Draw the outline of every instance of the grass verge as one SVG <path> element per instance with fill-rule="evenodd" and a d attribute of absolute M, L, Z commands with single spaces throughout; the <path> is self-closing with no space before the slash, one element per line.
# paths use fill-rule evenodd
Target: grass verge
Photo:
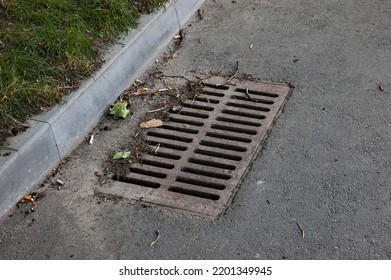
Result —
<path fill-rule="evenodd" d="M 63 96 L 77 88 L 82 80 L 90 76 L 92 72 L 98 68 L 102 62 L 101 53 L 122 33 L 128 31 L 130 27 L 135 27 L 139 16 L 141 12 L 152 12 L 155 7 L 163 4 L 166 0 L 27 0 L 0 0 L 0 145 L 5 142 L 6 137 L 16 134 L 25 127 L 24 123 L 27 117 L 47 109 L 60 102 Z"/>

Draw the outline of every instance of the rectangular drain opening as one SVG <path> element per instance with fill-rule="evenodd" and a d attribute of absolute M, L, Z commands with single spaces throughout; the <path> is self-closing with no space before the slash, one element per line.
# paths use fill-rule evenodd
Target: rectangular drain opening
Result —
<path fill-rule="evenodd" d="M 145 134 L 145 138 L 152 151 L 143 157 L 142 163 L 136 163 L 131 166 L 126 176 L 113 176 L 112 179 L 117 182 L 106 192 L 126 194 L 127 197 L 169 207 L 183 210 L 214 218 L 218 217 L 226 208 L 229 204 L 255 154 L 260 150 L 262 143 L 275 119 L 279 114 L 291 91 L 289 86 L 281 84 L 247 81 L 232 79 L 227 85 L 224 77 L 214 77 L 205 82 L 202 92 L 190 100 L 184 101 L 182 109 L 177 112 L 170 111 L 166 121 L 162 127 L 148 129 Z"/>
<path fill-rule="evenodd" d="M 176 187 L 169 187 L 168 190 L 169 191 L 183 194 L 196 197 L 212 200 L 218 200 L 220 197 L 217 195 L 204 192 L 200 191 L 192 190 Z"/>
<path fill-rule="evenodd" d="M 152 182 L 147 180 L 143 180 L 135 178 L 130 177 L 120 176 L 113 175 L 112 178 L 113 180 L 126 183 L 133 184 L 145 187 L 152 188 L 156 189 L 160 187 L 160 184 L 158 183 Z"/>
<path fill-rule="evenodd" d="M 222 184 L 210 183 L 212 182 L 195 179 L 183 177 L 177 177 L 176 180 L 176 182 L 180 182 L 198 186 L 214 189 L 220 190 L 224 190 L 225 188 L 226 187 Z"/>

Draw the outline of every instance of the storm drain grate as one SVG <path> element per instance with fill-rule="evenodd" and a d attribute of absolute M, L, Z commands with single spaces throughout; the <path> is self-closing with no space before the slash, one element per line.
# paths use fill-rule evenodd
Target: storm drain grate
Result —
<path fill-rule="evenodd" d="M 127 176 L 113 177 L 117 181 L 110 190 L 126 197 L 215 217 L 222 213 L 229 204 L 235 192 L 249 165 L 261 147 L 262 142 L 273 122 L 281 110 L 290 92 L 290 87 L 280 84 L 233 80 L 229 84 L 223 85 L 225 79 L 215 76 L 204 83 L 203 93 L 184 103 L 182 108 L 178 113 L 169 113 L 169 121 L 162 127 L 150 129 L 146 132 L 146 141 L 154 149 L 150 154 L 144 155 L 142 162 L 132 165 Z"/>

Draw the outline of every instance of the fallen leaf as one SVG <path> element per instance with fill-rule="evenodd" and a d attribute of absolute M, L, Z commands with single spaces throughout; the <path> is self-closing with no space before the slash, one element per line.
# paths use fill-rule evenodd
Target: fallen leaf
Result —
<path fill-rule="evenodd" d="M 135 96 L 144 95 L 148 93 L 149 89 L 145 87 L 144 88 L 135 90 L 135 91 L 130 90 L 125 93 L 125 96 Z"/>
<path fill-rule="evenodd" d="M 128 103 L 126 102 L 118 102 L 114 104 L 114 105 L 110 110 L 110 114 L 114 116 L 113 117 L 114 119 L 127 118 L 125 117 L 129 114 L 130 110 L 127 109 Z"/>
<path fill-rule="evenodd" d="M 117 160 L 122 158 L 123 154 L 123 152 L 116 152 L 113 157 L 114 160 Z"/>
<path fill-rule="evenodd" d="M 122 151 L 120 152 L 116 152 L 113 157 L 113 160 L 124 159 L 128 158 L 131 154 L 131 152 L 129 151 Z"/>
<path fill-rule="evenodd" d="M 35 204 L 35 202 L 41 199 L 46 196 L 45 192 L 38 192 L 40 193 L 33 192 L 33 193 L 25 195 L 18 203 L 17 206 L 20 207 L 20 205 L 26 202 L 31 202 L 34 206 Z"/>
<path fill-rule="evenodd" d="M 124 159 L 129 157 L 131 154 L 131 152 L 129 151 L 127 151 L 123 153 L 122 158 L 124 158 Z"/>
<path fill-rule="evenodd" d="M 163 121 L 159 119 L 150 119 L 152 120 L 146 121 L 141 123 L 140 126 L 142 128 L 152 128 L 159 127 L 164 125 Z"/>

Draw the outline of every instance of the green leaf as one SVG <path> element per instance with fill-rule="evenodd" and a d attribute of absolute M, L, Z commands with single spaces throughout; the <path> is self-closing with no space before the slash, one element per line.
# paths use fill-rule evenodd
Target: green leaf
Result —
<path fill-rule="evenodd" d="M 128 158 L 131 154 L 131 151 L 128 151 L 124 150 L 126 151 L 117 152 L 114 154 L 113 159 L 115 160 Z"/>
<path fill-rule="evenodd" d="M 12 151 L 19 151 L 16 149 L 11 147 L 1 146 L 0 147 L 0 152 L 1 150 Z"/>
<path fill-rule="evenodd" d="M 128 158 L 131 154 L 131 152 L 129 151 L 127 151 L 123 153 L 122 158 Z"/>
<path fill-rule="evenodd" d="M 117 160 L 122 158 L 123 154 L 123 152 L 116 152 L 113 157 L 114 160 Z"/>
<path fill-rule="evenodd" d="M 128 103 L 126 102 L 118 102 L 114 104 L 114 105 L 110 110 L 110 114 L 114 116 L 113 117 L 114 119 L 127 118 L 125 117 L 129 114 L 130 110 L 127 109 Z"/>

